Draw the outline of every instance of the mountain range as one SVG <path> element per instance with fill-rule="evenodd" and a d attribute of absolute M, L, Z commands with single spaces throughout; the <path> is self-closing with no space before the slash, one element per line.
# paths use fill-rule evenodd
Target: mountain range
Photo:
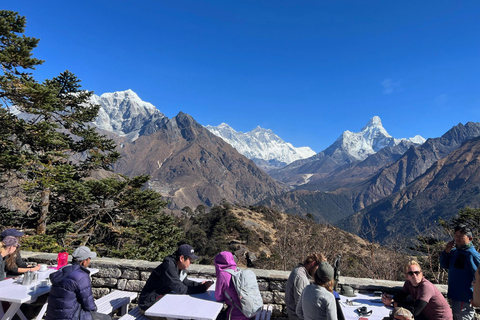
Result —
<path fill-rule="evenodd" d="M 418 135 L 407 140 L 391 137 L 383 127 L 379 117 L 374 117 L 358 132 L 345 131 L 330 147 L 314 155 L 308 147 L 296 148 L 284 141 L 270 130 L 258 127 L 247 133 L 237 132 L 225 123 L 217 127 L 199 125 L 190 115 L 181 112 L 170 120 L 153 106 L 142 101 L 131 89 L 123 92 L 109 93 L 94 97 L 94 101 L 102 106 L 94 125 L 114 139 L 122 156 L 114 168 L 115 172 L 129 175 L 148 174 L 152 177 L 148 187 L 160 191 L 170 202 L 169 209 L 179 210 L 186 206 L 194 207 L 200 205 L 211 206 L 226 201 L 243 205 L 264 204 L 288 213 L 305 216 L 310 215 L 318 221 L 333 223 L 358 234 L 371 219 L 379 222 L 379 238 L 383 241 L 391 235 L 393 229 L 406 231 L 411 225 L 410 217 L 419 213 L 425 223 L 418 230 L 440 217 L 449 218 L 463 205 L 476 206 L 477 178 L 473 171 L 477 163 L 476 147 L 480 133 L 480 123 L 458 124 L 441 137 L 426 140 Z M 445 201 L 426 201 L 436 189 L 448 190 L 442 197 L 458 203 L 447 210 Z M 469 163 L 465 167 L 459 163 Z"/>
<path fill-rule="evenodd" d="M 377 226 L 378 240 L 382 241 L 395 233 L 399 233 L 405 236 L 414 236 L 431 228 L 436 229 L 438 218 L 447 219 L 452 218 L 464 207 L 480 208 L 480 123 L 469 122 L 465 126 L 460 124 L 450 130 L 440 138 L 430 139 L 420 147 L 411 149 L 399 160 L 379 173 L 370 182 L 367 187 L 374 189 L 389 180 L 389 188 L 383 188 L 388 191 L 364 209 L 338 223 L 344 229 L 358 233 L 373 220 Z"/>
<path fill-rule="evenodd" d="M 378 116 L 375 116 L 358 132 L 345 131 L 331 146 L 311 157 L 306 159 L 296 161 L 287 166 L 270 172 L 271 176 L 290 185 L 295 186 L 316 183 L 315 180 L 323 180 L 330 174 L 341 167 L 359 162 L 365 160 L 370 156 L 375 154 L 379 151 L 387 148 L 395 153 L 402 153 L 411 145 L 418 145 L 423 143 L 425 139 L 418 135 L 413 138 L 407 139 L 395 139 L 383 128 L 381 120 Z"/>

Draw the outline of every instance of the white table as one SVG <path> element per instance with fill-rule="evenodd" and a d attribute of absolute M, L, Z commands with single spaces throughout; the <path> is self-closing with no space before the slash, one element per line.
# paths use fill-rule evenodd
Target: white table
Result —
<path fill-rule="evenodd" d="M 358 320 L 359 314 L 355 311 L 362 306 L 366 306 L 368 311 L 373 310 L 372 314 L 367 318 L 370 320 L 381 320 L 385 317 L 389 317 L 390 311 L 393 309 L 383 305 L 381 301 L 381 297 L 374 297 L 373 294 L 362 294 L 356 293 L 356 297 L 346 297 L 340 294 L 340 304 L 344 315 L 346 320 Z M 346 303 L 347 300 L 354 302 L 354 306 L 351 306 Z"/>
<path fill-rule="evenodd" d="M 188 295 L 182 294 L 167 294 L 163 297 L 145 312 L 145 316 L 164 317 L 172 319 L 188 319 L 211 320 L 216 319 L 216 318 L 223 307 L 223 302 L 217 302 L 215 298 L 215 282 L 205 293 Z M 189 279 L 195 281 L 204 281 L 204 279 Z"/>
<path fill-rule="evenodd" d="M 56 269 L 49 268 L 43 272 L 37 271 L 38 277 L 38 281 L 29 285 L 23 285 L 12 278 L 0 281 L 0 301 L 5 301 L 10 303 L 8 310 L 4 313 L 0 303 L 0 312 L 1 320 L 11 320 L 16 313 L 19 316 L 21 320 L 27 320 L 21 311 L 20 306 L 24 303 L 29 304 L 35 302 L 38 297 L 50 292 L 51 288 L 51 285 L 41 287 L 40 284 L 41 280 L 48 278 L 50 274 L 56 272 Z M 39 313 L 36 319 L 38 320 L 42 318 L 46 310 L 46 303 Z M 100 270 L 89 268 L 91 274 L 97 273 Z"/>

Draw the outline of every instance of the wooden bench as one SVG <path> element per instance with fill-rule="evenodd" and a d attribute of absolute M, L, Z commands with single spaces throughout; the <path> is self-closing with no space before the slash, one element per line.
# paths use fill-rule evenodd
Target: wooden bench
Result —
<path fill-rule="evenodd" d="M 270 320 L 272 314 L 273 308 L 273 306 L 271 305 L 264 305 L 261 312 L 259 312 L 256 316 L 255 320 Z"/>
<path fill-rule="evenodd" d="M 125 315 L 128 311 L 128 306 L 132 300 L 137 297 L 137 293 L 135 292 L 117 290 L 112 292 L 96 300 L 95 303 L 97 307 L 97 312 L 105 314 L 112 314 L 114 310 L 120 309 L 120 316 Z"/>
<path fill-rule="evenodd" d="M 136 307 L 126 314 L 124 315 L 120 318 L 117 320 L 151 320 L 141 312 L 138 306 Z"/>

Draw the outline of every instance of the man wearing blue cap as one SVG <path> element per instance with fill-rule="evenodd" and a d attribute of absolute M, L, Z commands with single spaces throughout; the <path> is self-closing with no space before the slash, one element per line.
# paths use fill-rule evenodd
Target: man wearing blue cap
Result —
<path fill-rule="evenodd" d="M 159 266 L 152 272 L 143 289 L 139 297 L 138 305 L 141 310 L 145 311 L 164 295 L 168 293 L 183 294 L 192 294 L 205 292 L 213 283 L 213 281 L 196 282 L 187 279 L 187 273 L 186 269 L 190 266 L 191 261 L 199 257 L 194 254 L 194 250 L 189 244 L 182 244 L 177 250 L 173 256 L 167 256 Z"/>

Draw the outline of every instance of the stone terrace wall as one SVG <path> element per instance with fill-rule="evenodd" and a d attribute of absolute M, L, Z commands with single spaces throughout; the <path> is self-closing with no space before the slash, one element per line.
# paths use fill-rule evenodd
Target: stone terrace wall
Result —
<path fill-rule="evenodd" d="M 152 270 L 158 266 L 160 262 L 151 262 L 139 260 L 113 259 L 111 258 L 99 258 L 92 260 L 91 267 L 100 269 L 98 273 L 92 275 L 92 288 L 95 298 L 99 298 L 113 290 L 122 290 L 138 292 L 139 293 L 142 289 Z M 279 318 L 286 317 L 285 302 L 285 287 L 290 271 L 265 270 L 261 269 L 252 269 L 257 276 L 259 287 L 265 304 L 272 304 L 274 307 L 273 317 Z M 379 280 L 360 278 L 340 277 L 340 283 L 349 285 L 361 292 L 378 290 L 385 291 L 399 290 L 403 286 L 403 282 Z M 198 265 L 192 264 L 188 269 L 189 277 L 196 278 L 215 279 L 215 270 L 214 266 L 206 265 Z M 57 254 L 30 252 L 22 251 L 22 258 L 31 262 L 46 263 L 50 265 L 56 264 Z M 445 294 L 447 289 L 447 285 L 437 285 L 441 292 Z"/>

